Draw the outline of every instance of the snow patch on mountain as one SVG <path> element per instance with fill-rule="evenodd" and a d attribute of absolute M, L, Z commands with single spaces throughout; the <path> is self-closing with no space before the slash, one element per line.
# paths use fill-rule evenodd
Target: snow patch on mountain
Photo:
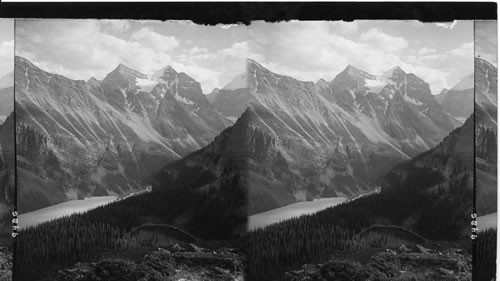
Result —
<path fill-rule="evenodd" d="M 404 95 L 403 98 L 406 102 L 419 106 L 423 105 L 423 103 L 413 98 L 408 96 L 409 95 Z"/>
<path fill-rule="evenodd" d="M 160 81 L 148 78 L 136 78 L 136 85 L 138 86 L 139 90 L 139 91 L 150 92 L 159 82 Z"/>
<path fill-rule="evenodd" d="M 376 79 L 369 79 L 365 80 L 365 85 L 368 89 L 368 92 L 379 93 L 387 84 L 387 82 L 382 80 Z"/>
<path fill-rule="evenodd" d="M 176 91 L 174 94 L 175 99 L 185 104 L 192 105 L 195 103 L 190 100 L 184 97 L 180 96 L 178 92 Z"/>

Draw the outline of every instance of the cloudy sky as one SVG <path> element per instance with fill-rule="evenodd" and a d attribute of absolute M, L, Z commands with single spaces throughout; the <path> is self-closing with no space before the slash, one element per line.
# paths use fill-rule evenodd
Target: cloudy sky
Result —
<path fill-rule="evenodd" d="M 219 26 L 211 27 L 196 25 L 189 22 L 81 20 L 18 20 L 16 24 L 16 54 L 26 58 L 47 71 L 64 75 L 70 78 L 88 80 L 91 76 L 101 80 L 120 63 L 145 73 L 149 73 L 168 65 L 180 72 L 185 72 L 200 82 L 205 93 L 209 93 L 216 87 L 220 88 L 224 86 L 237 75 L 245 71 L 245 60 L 247 52 L 248 33 L 244 26 Z"/>
<path fill-rule="evenodd" d="M 14 21 L 10 19 L 0 19 L 0 78 L 6 74 L 13 71 L 14 67 Z"/>
<path fill-rule="evenodd" d="M 475 48 L 476 56 L 478 55 L 482 58 L 497 66 L 497 38 L 497 21 L 475 21 Z"/>
<path fill-rule="evenodd" d="M 451 88 L 464 77 L 473 72 L 474 43 L 473 22 L 467 21 L 444 23 L 423 23 L 415 21 L 387 21 L 321 22 L 290 22 L 273 24 L 261 22 L 252 23 L 249 35 L 252 40 L 249 45 L 249 56 L 275 72 L 292 76 L 299 79 L 316 81 L 321 78 L 330 81 L 349 64 L 376 75 L 397 66 L 402 67 L 405 71 L 414 73 L 429 83 L 433 94 L 437 94 L 444 88 Z"/>

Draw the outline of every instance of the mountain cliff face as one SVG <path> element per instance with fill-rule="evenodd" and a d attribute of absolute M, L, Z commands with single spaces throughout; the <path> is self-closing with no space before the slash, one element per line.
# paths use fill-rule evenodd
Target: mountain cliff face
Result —
<path fill-rule="evenodd" d="M 230 83 L 223 88 L 215 91 L 211 93 L 208 97 L 210 101 L 221 114 L 232 120 L 236 120 L 245 111 L 249 104 L 253 99 L 248 90 L 247 81 L 247 74 L 243 73 L 234 78 Z"/>
<path fill-rule="evenodd" d="M 436 147 L 394 167 L 385 177 L 381 195 L 393 195 L 394 199 L 398 200 L 408 194 L 425 194 L 425 199 L 415 204 L 417 209 L 402 221 L 403 225 L 412 229 L 416 229 L 421 233 L 425 233 L 429 238 L 440 239 L 456 239 L 462 237 L 466 237 L 470 234 L 469 217 L 473 207 L 474 157 L 474 119 L 472 114 L 462 126 L 454 130 Z M 416 203 L 412 201 L 406 204 L 412 205 Z"/>
<path fill-rule="evenodd" d="M 472 114 L 466 121 L 463 126 L 454 130 L 435 147 L 415 157 L 396 166 L 386 175 L 384 185 L 383 191 L 387 191 L 400 186 L 415 186 L 416 188 L 432 190 L 436 191 L 440 187 L 446 189 L 450 188 L 448 185 L 454 180 L 467 176 L 468 180 L 472 182 L 473 167 L 473 156 L 474 120 Z M 422 185 L 421 181 L 426 181 Z M 468 185 L 472 189 L 472 184 Z"/>
<path fill-rule="evenodd" d="M 7 117 L 14 109 L 14 105 L 13 86 L 14 80 L 13 73 L 8 73 L 0 79 L 0 122 L 4 122 Z"/>
<path fill-rule="evenodd" d="M 101 81 L 92 78 L 87 81 L 69 79 L 63 76 L 46 72 L 22 57 L 16 57 L 15 71 L 16 77 L 16 114 L 18 166 L 19 208 L 21 212 L 33 210 L 70 199 L 75 199 L 94 195 L 121 194 L 144 187 L 151 177 L 164 165 L 208 144 L 216 135 L 232 122 L 219 114 L 203 94 L 199 83 L 184 73 L 178 73 L 172 67 L 167 67 L 150 76 L 138 72 L 123 65 L 119 65 Z"/>
<path fill-rule="evenodd" d="M 255 61 L 249 60 L 247 71 L 251 110 L 254 116 L 248 124 L 252 129 L 249 150 L 249 212 L 256 213 L 299 201 L 322 197 L 350 196 L 370 190 L 378 185 L 381 177 L 394 165 L 434 146 L 458 124 L 436 101 L 430 92 L 429 85 L 413 74 L 408 74 L 397 67 L 378 77 L 349 66 L 331 81 L 305 82 L 269 71 Z"/>
<path fill-rule="evenodd" d="M 156 181 L 153 187 L 153 191 L 183 189 L 200 194 L 205 194 L 206 200 L 193 211 L 184 216 L 182 220 L 192 222 L 196 225 L 195 229 L 204 228 L 197 231 L 204 232 L 210 228 L 215 228 L 216 232 L 229 238 L 246 232 L 247 217 L 248 191 L 248 148 L 252 140 L 252 127 L 248 125 L 253 117 L 251 110 L 247 110 L 240 117 L 234 125 L 224 130 L 207 146 L 190 154 L 182 159 L 169 163 L 159 171 L 155 177 Z M 205 228 L 202 224 L 208 224 Z"/>
<path fill-rule="evenodd" d="M 14 121 L 14 117 L 12 112 L 0 126 L 0 202 L 0 234 L 5 234 L 10 233 L 12 229 L 11 222 L 11 212 L 13 211 L 15 202 L 15 164 Z"/>
<path fill-rule="evenodd" d="M 485 60 L 476 57 L 475 62 L 475 86 L 476 90 L 475 99 L 476 137 L 475 141 L 476 145 L 476 203 L 478 215 L 482 215 L 497 212 L 497 146 L 497 102 L 498 98 L 497 81 L 497 68 L 493 65 Z"/>
<path fill-rule="evenodd" d="M 14 146 L 14 124 L 13 111 L 14 107 L 13 92 L 13 73 L 9 73 L 0 79 L 0 234 L 7 234 L 11 232 L 11 213 L 13 210 L 15 199 L 15 184 L 14 171 L 15 167 Z"/>
<path fill-rule="evenodd" d="M 450 89 L 444 89 L 440 94 L 435 96 L 436 99 L 450 115 L 461 121 L 464 120 L 470 116 L 474 110 L 473 104 L 474 94 L 474 74 L 470 74 L 462 79 L 457 85 Z"/>

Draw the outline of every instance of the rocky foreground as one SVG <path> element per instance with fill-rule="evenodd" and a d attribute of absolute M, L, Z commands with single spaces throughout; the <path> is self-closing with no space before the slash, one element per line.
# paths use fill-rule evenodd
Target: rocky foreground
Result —
<path fill-rule="evenodd" d="M 12 279 L 12 268 L 13 270 L 12 263 L 12 254 L 7 248 L 1 247 L 0 248 L 0 281 L 11 281 Z"/>
<path fill-rule="evenodd" d="M 323 264 L 308 264 L 303 266 L 302 269 L 288 272 L 285 275 L 280 281 L 322 281 L 326 280 L 345 281 L 425 281 L 435 280 L 446 281 L 450 280 L 459 281 L 470 281 L 472 269 L 471 255 L 464 250 L 458 249 L 451 249 L 441 252 L 432 250 L 419 246 L 415 251 L 403 246 L 397 251 L 388 249 L 387 251 L 374 254 L 366 264 L 345 260 L 331 260 Z"/>
<path fill-rule="evenodd" d="M 241 257 L 234 249 L 228 248 L 220 248 L 216 250 L 210 250 L 199 247 L 193 244 L 183 247 L 176 244 L 172 247 L 165 249 L 161 248 L 148 254 L 139 262 L 123 259 L 105 259 L 96 263 L 78 263 L 73 267 L 68 269 L 60 270 L 53 281 L 106 281 L 110 280 L 151 281 L 193 281 L 198 280 L 208 281 L 212 280 L 225 281 L 234 281 L 243 280 L 243 263 Z"/>

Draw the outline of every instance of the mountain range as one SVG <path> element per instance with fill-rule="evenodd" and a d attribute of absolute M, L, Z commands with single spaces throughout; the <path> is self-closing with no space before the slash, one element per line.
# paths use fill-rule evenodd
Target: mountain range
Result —
<path fill-rule="evenodd" d="M 476 146 L 476 206 L 478 215 L 484 215 L 497 212 L 497 139 L 498 135 L 497 128 L 497 110 L 498 92 L 497 83 L 498 77 L 497 68 L 486 60 L 479 58 L 475 58 L 475 109 L 476 137 L 475 142 Z"/>
<path fill-rule="evenodd" d="M 203 93 L 199 82 L 187 75 L 168 66 L 148 76 L 121 64 L 100 81 L 92 77 L 87 81 L 70 79 L 61 75 L 50 73 L 39 68 L 25 58 L 15 57 L 16 115 L 19 195 L 18 208 L 23 213 L 68 200 L 100 195 L 119 195 L 145 187 L 160 168 L 169 163 L 205 146 L 218 134 L 233 122 L 218 112 Z"/>
<path fill-rule="evenodd" d="M 447 111 L 431 93 L 428 83 L 396 66 L 378 77 L 349 65 L 331 81 L 320 80 L 316 82 L 304 81 L 272 72 L 254 60 L 248 60 L 246 73 L 238 75 L 226 86 L 207 95 L 203 94 L 199 83 L 184 73 L 178 73 L 169 65 L 148 76 L 121 64 L 101 81 L 91 77 L 88 81 L 74 80 L 44 71 L 22 57 L 16 57 L 16 109 L 20 198 L 20 210 L 29 211 L 60 202 L 94 195 L 123 194 L 152 183 L 157 188 L 173 185 L 187 185 L 199 188 L 215 185 L 224 173 L 236 170 L 247 186 L 249 198 L 248 213 L 253 214 L 296 202 L 324 197 L 355 196 L 373 189 L 384 182 L 383 176 L 394 166 L 434 147 L 463 121 Z M 469 91 L 468 76 L 451 90 Z M 189 171 L 201 171 L 200 176 L 189 176 Z"/>
<path fill-rule="evenodd" d="M 373 189 L 382 182 L 382 176 L 396 164 L 433 147 L 460 123 L 446 112 L 433 96 L 427 83 L 413 74 L 404 72 L 400 67 L 393 68 L 379 78 L 350 65 L 331 81 L 306 82 L 287 76 L 273 73 L 254 60 L 247 60 L 247 86 L 249 90 L 241 91 L 234 95 L 224 94 L 224 89 L 212 92 L 210 99 L 218 111 L 229 117 L 235 118 L 241 115 L 234 125 L 241 134 L 247 134 L 248 146 L 238 148 L 247 154 L 245 175 L 249 192 L 249 215 L 292 203 L 322 197 L 353 196 Z M 215 165 L 207 166 L 199 156 L 213 153 L 209 145 L 194 156 L 189 156 L 183 161 L 193 167 L 202 168 L 212 175 L 220 174 L 220 168 Z M 167 185 L 177 178 L 181 168 L 173 164 L 159 174 L 165 184 L 160 180 L 159 186 Z M 229 143 L 228 139 L 216 141 L 220 143 Z M 219 138 L 234 138 L 230 134 Z"/>

